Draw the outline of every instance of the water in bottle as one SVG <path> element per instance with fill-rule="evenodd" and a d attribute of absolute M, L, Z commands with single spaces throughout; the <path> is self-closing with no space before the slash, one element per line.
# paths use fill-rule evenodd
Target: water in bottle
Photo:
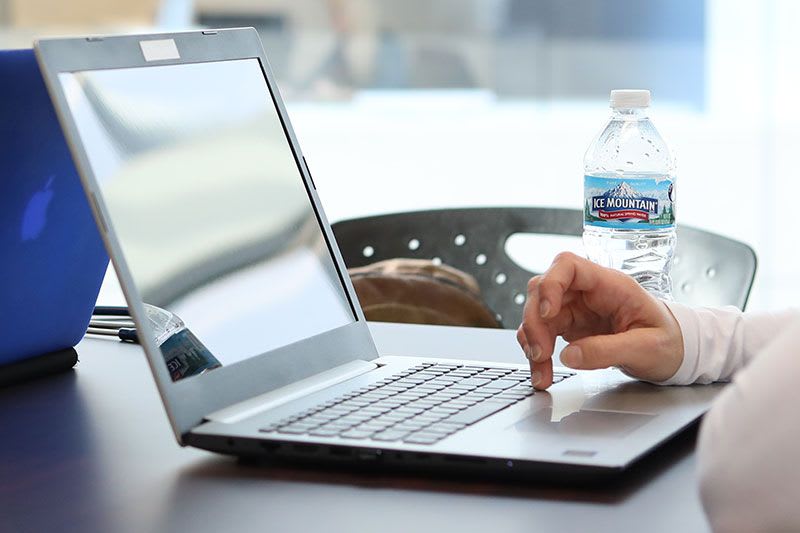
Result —
<path fill-rule="evenodd" d="M 650 92 L 646 90 L 616 90 L 611 92 L 612 115 L 608 123 L 586 152 L 584 160 L 584 245 L 588 258 L 598 264 L 620 270 L 630 275 L 657 297 L 671 299 L 672 286 L 670 272 L 676 242 L 675 223 L 675 171 L 674 160 L 666 144 L 649 119 Z"/>
<path fill-rule="evenodd" d="M 202 374 L 222 366 L 220 362 L 196 336 L 190 331 L 179 317 L 171 312 L 148 304 L 144 304 L 145 316 L 155 336 L 155 341 L 159 346 L 173 381 L 177 381 L 187 377 Z"/>

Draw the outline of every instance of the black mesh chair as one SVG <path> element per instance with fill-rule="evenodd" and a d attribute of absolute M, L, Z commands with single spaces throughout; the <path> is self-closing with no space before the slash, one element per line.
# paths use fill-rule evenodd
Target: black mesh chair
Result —
<path fill-rule="evenodd" d="M 333 230 L 347 267 L 356 267 L 386 259 L 402 257 L 430 259 L 450 265 L 474 276 L 481 288 L 484 299 L 493 310 L 506 328 L 516 328 L 520 322 L 529 278 L 537 274 L 519 266 L 506 254 L 506 242 L 512 234 L 544 234 L 580 237 L 582 233 L 582 212 L 578 210 L 551 208 L 501 208 L 446 209 L 399 213 L 345 220 L 333 224 Z M 673 269 L 673 295 L 677 301 L 692 305 L 717 306 L 733 305 L 744 310 L 752 285 L 757 263 L 754 251 L 746 244 L 692 227 L 678 226 L 678 242 Z"/>

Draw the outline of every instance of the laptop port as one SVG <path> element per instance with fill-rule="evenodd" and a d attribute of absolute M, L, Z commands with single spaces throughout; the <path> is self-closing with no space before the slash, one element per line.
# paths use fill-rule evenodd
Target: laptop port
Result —
<path fill-rule="evenodd" d="M 382 458 L 382 450 L 376 449 L 372 450 L 368 449 L 357 450 L 356 455 L 357 459 L 364 461 L 368 461 L 373 462 Z"/>

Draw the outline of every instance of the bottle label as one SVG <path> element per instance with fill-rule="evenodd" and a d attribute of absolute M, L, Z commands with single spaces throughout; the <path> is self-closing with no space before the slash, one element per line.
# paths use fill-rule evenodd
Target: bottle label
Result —
<path fill-rule="evenodd" d="M 630 179 L 607 178 L 585 175 L 584 180 L 584 226 L 590 226 L 620 229 L 669 229 L 675 226 L 675 192 L 673 180 L 668 176 Z"/>
<path fill-rule="evenodd" d="M 221 364 L 188 328 L 182 328 L 167 338 L 160 346 L 164 358 L 173 381 L 177 381 L 187 377 L 199 374 L 222 366 Z"/>

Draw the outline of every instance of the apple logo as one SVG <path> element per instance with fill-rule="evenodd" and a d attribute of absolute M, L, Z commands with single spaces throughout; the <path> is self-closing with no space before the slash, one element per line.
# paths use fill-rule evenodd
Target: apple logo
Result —
<path fill-rule="evenodd" d="M 55 176 L 50 177 L 42 190 L 36 192 L 31 198 L 27 205 L 23 214 L 21 230 L 21 237 L 22 241 L 34 240 L 40 235 L 46 224 L 47 210 L 54 194 L 51 187 Z"/>

